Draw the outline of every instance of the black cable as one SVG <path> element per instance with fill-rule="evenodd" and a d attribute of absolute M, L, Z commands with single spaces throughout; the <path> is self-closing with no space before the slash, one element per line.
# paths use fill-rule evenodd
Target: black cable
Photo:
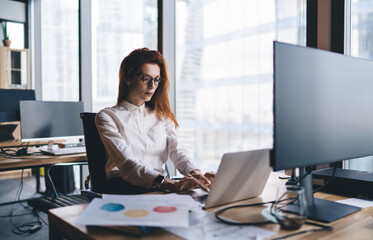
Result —
<path fill-rule="evenodd" d="M 334 178 L 336 170 L 336 166 L 334 166 L 332 174 L 329 178 L 326 183 L 323 184 L 325 185 L 320 186 L 320 187 L 313 191 L 313 193 L 315 193 L 326 187 L 326 186 L 330 184 L 331 180 Z"/>
<path fill-rule="evenodd" d="M 7 148 L 7 149 L 0 147 L 1 153 L 3 155 L 8 157 L 11 156 L 18 156 L 31 155 L 27 153 L 27 149 L 28 149 L 29 142 L 28 141 L 26 146 L 22 146 L 25 144 L 23 143 L 22 143 L 18 146 L 13 147 L 16 149 Z"/>
<path fill-rule="evenodd" d="M 330 226 L 324 225 L 316 223 L 306 221 L 305 224 L 316 226 L 321 228 L 305 230 L 293 233 L 279 237 L 271 239 L 273 240 L 279 240 L 284 239 L 298 235 L 312 232 L 323 231 L 331 231 L 334 229 Z"/>
<path fill-rule="evenodd" d="M 13 233 L 17 234 L 18 235 L 30 233 L 33 233 L 41 229 L 42 225 L 41 219 L 37 212 L 31 212 L 28 214 L 33 214 L 37 216 L 37 221 L 33 221 L 29 222 L 19 225 L 17 225 L 13 222 L 12 217 L 16 216 L 29 215 L 27 214 L 23 214 L 13 215 L 14 203 L 13 203 L 10 211 L 8 216 L 11 224 L 13 227 Z M 23 177 L 24 169 L 22 169 L 21 178 L 20 184 L 17 191 L 15 200 L 18 200 L 18 203 L 26 209 L 30 210 L 31 209 L 27 206 L 23 205 L 21 201 L 20 200 L 20 196 L 22 192 L 23 188 Z"/>
<path fill-rule="evenodd" d="M 221 216 L 220 215 L 224 212 L 230 209 L 246 207 L 259 206 L 268 204 L 272 204 L 276 201 L 268 201 L 270 202 L 256 203 L 248 204 L 236 205 L 230 206 L 223 208 L 215 213 L 215 217 L 220 221 L 226 224 L 239 226 L 254 225 L 260 225 L 265 224 L 272 223 L 271 221 L 267 220 L 268 221 L 249 222 L 239 222 L 225 218 Z"/>
<path fill-rule="evenodd" d="M 299 183 L 307 176 L 312 173 L 312 171 L 308 171 L 302 176 L 300 176 L 298 181 Z"/>
<path fill-rule="evenodd" d="M 230 206 L 223 208 L 215 213 L 215 217 L 221 222 L 230 225 L 242 226 L 253 225 L 259 225 L 271 223 L 275 223 L 274 222 L 267 220 L 269 221 L 248 222 L 239 222 L 220 216 L 222 213 L 230 209 L 237 208 L 245 207 L 258 206 L 269 204 L 272 204 L 271 209 L 276 201 L 270 201 L 268 202 L 258 203 L 248 204 L 236 205 Z M 334 229 L 330 226 L 324 225 L 317 223 L 306 221 L 305 224 L 306 224 L 319 227 L 319 228 L 301 231 L 299 232 L 293 233 L 280 237 L 272 239 L 273 240 L 278 240 L 283 239 L 302 234 L 307 233 L 321 231 L 331 231 Z M 289 200 L 287 199 L 283 199 L 282 201 Z"/>

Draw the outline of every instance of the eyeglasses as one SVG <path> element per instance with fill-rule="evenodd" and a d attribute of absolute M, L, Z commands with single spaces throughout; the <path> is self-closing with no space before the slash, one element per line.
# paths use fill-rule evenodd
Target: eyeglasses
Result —
<path fill-rule="evenodd" d="M 154 78 L 151 76 L 147 74 L 135 74 L 140 77 L 144 85 L 148 85 L 152 83 L 154 80 L 154 85 L 156 86 L 160 85 L 158 84 L 164 81 L 164 80 L 165 79 L 159 76 L 155 78 Z"/>

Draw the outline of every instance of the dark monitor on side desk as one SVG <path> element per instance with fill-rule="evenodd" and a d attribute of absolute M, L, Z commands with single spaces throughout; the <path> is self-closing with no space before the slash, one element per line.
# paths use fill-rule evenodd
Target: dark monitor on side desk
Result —
<path fill-rule="evenodd" d="M 358 210 L 357 208 L 324 200 L 313 198 L 312 179 L 312 174 L 306 175 L 306 167 L 366 156 L 373 155 L 373 99 L 372 95 L 373 83 L 373 62 L 327 51 L 281 43 L 274 42 L 274 145 L 271 155 L 271 166 L 276 170 L 300 168 L 302 176 L 306 176 L 300 183 L 305 187 L 309 210 L 309 217 L 326 222 L 330 222 Z"/>
<path fill-rule="evenodd" d="M 61 139 L 64 140 L 83 139 L 83 128 L 79 113 L 84 112 L 83 102 L 48 101 L 21 101 L 20 105 L 21 125 L 21 136 L 23 142 L 36 141 L 49 141 L 48 148 L 43 147 L 39 149 L 44 153 L 47 152 L 53 152 L 53 141 Z M 54 183 L 55 190 L 46 178 L 46 185 L 47 191 L 55 191 L 63 193 L 71 193 L 75 188 L 74 184 L 73 170 L 71 166 L 64 167 L 54 168 L 49 172 Z"/>
<path fill-rule="evenodd" d="M 0 125 L 0 141 L 13 140 L 13 132 L 18 125 L 18 123 L 10 123 L 8 122 L 20 121 L 20 100 L 35 100 L 35 90 L 13 89 L 0 89 L 0 123 L 5 123 Z"/>
<path fill-rule="evenodd" d="M 47 101 L 21 101 L 20 107 L 21 113 L 21 131 L 22 141 L 27 142 L 27 141 L 48 140 L 66 139 L 73 138 L 83 138 L 83 129 L 80 117 L 80 113 L 85 111 L 84 110 L 83 102 Z"/>

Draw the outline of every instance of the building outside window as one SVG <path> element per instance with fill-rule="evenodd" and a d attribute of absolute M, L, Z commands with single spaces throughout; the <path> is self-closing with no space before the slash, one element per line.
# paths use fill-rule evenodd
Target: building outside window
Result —
<path fill-rule="evenodd" d="M 373 60 L 373 0 L 352 0 L 347 2 L 350 4 L 350 8 L 351 12 L 346 14 L 350 14 L 351 23 L 346 25 L 351 27 L 346 33 L 350 33 L 350 36 L 346 39 L 350 39 L 350 42 L 346 42 L 349 46 L 351 56 L 362 58 L 370 60 Z M 351 169 L 368 171 L 373 172 L 373 156 L 350 160 L 349 163 L 349 168 Z"/>
<path fill-rule="evenodd" d="M 223 153 L 272 147 L 273 129 L 273 115 L 272 111 L 273 93 L 273 40 L 306 46 L 306 1 L 280 0 L 257 0 L 253 1 L 241 0 L 213 0 L 209 1 L 187 0 L 176 0 L 176 116 L 180 125 L 180 137 L 191 153 L 194 159 L 203 170 L 216 170 Z"/>
<path fill-rule="evenodd" d="M 158 12 L 157 7 L 157 0 L 125 0 L 121 1 L 115 0 L 93 0 L 92 3 L 92 57 L 93 66 L 92 93 L 93 111 L 97 112 L 103 108 L 115 105 L 118 93 L 119 75 L 119 68 L 122 60 L 126 56 L 133 50 L 137 48 L 146 47 L 150 49 L 157 49 Z"/>
<path fill-rule="evenodd" d="M 79 1 L 73 0 L 43 0 L 41 3 L 41 36 L 42 46 L 41 50 L 42 72 L 42 100 L 47 101 L 79 101 Z"/>

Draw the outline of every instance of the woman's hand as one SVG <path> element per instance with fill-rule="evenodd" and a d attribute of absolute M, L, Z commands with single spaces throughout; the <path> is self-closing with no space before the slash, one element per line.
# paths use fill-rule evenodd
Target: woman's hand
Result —
<path fill-rule="evenodd" d="M 171 179 L 166 178 L 162 185 L 161 184 L 162 189 L 172 192 L 180 192 L 196 188 L 196 187 L 200 187 L 206 191 L 209 192 L 209 190 L 208 186 L 201 181 L 190 174 L 188 174 L 180 180 L 179 181 L 175 181 Z"/>
<path fill-rule="evenodd" d="M 216 173 L 213 171 L 208 171 L 210 172 L 206 172 L 204 175 L 211 183 L 212 184 L 216 176 Z"/>
<path fill-rule="evenodd" d="M 199 169 L 196 169 L 191 172 L 191 174 L 192 176 L 199 180 L 208 187 L 210 187 L 216 175 L 216 173 L 212 171 L 208 172 L 206 172 L 203 176 Z"/>

